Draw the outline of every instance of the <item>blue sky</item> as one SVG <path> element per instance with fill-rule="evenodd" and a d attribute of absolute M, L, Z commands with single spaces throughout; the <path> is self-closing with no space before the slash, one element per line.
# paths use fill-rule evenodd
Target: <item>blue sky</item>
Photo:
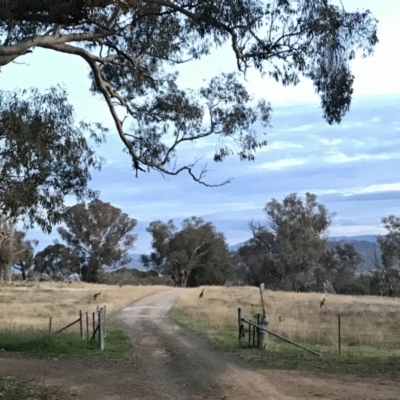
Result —
<path fill-rule="evenodd" d="M 281 199 L 289 193 L 310 191 L 319 195 L 319 199 L 332 212 L 337 213 L 329 232 L 333 236 L 381 233 L 380 218 L 392 214 L 399 215 L 400 183 L 399 168 L 400 144 L 400 58 L 397 53 L 400 30 L 397 18 L 400 1 L 342 0 L 348 11 L 358 7 L 369 8 L 379 20 L 379 41 L 374 56 L 363 60 L 357 59 L 352 63 L 355 76 L 355 91 L 351 110 L 339 126 L 328 126 L 322 118 L 319 102 L 311 83 L 305 80 L 296 87 L 285 88 L 252 72 L 247 76 L 247 87 L 257 97 L 264 97 L 273 104 L 272 127 L 267 130 L 268 147 L 258 153 L 255 162 L 240 162 L 235 156 L 220 164 L 212 163 L 213 143 L 199 143 L 183 150 L 179 155 L 183 161 L 203 156 L 209 167 L 209 182 L 219 182 L 231 176 L 235 179 L 228 185 L 216 188 L 207 188 L 195 183 L 186 175 L 164 179 L 158 173 L 142 174 L 136 179 L 128 156 L 122 152 L 122 145 L 116 136 L 105 103 L 90 95 L 86 64 L 79 59 L 39 49 L 1 70 L 0 83 L 2 90 L 34 86 L 44 89 L 57 83 L 63 83 L 69 92 L 78 119 L 84 118 L 91 121 L 99 121 L 112 128 L 107 143 L 98 150 L 108 161 L 102 171 L 94 173 L 91 187 L 101 191 L 101 199 L 112 203 L 139 221 L 136 231 L 138 239 L 134 252 L 140 253 L 149 251 L 150 239 L 144 228 L 154 219 L 173 219 L 178 223 L 184 218 L 195 215 L 211 221 L 226 235 L 229 244 L 233 245 L 249 238 L 248 222 L 253 218 L 263 220 L 263 206 L 273 197 Z M 203 60 L 185 65 L 180 72 L 180 79 L 183 86 L 196 88 L 203 84 L 203 79 L 208 79 L 221 72 L 234 70 L 236 65 L 233 54 L 229 48 L 223 48 Z M 47 236 L 33 229 L 28 236 L 39 239 L 41 248 L 51 243 L 58 233 Z"/>

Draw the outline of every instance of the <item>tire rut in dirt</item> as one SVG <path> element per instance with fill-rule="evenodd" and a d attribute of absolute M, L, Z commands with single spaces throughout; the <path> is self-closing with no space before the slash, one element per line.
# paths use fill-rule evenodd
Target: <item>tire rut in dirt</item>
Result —
<path fill-rule="evenodd" d="M 134 328 L 125 326 L 125 329 L 129 329 L 135 349 L 135 357 L 139 368 L 148 374 L 150 379 L 169 394 L 178 400 L 195 400 L 216 398 L 217 399 L 223 398 L 225 390 L 220 384 L 218 378 L 226 369 L 226 363 L 218 362 L 218 357 L 207 348 L 207 344 L 203 343 L 199 347 L 192 336 L 181 329 L 171 321 L 165 320 L 141 320 Z"/>

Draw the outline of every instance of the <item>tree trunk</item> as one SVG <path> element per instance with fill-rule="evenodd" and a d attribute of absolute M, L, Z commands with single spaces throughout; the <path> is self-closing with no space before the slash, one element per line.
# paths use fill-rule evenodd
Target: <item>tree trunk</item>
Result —
<path fill-rule="evenodd" d="M 173 275 L 176 286 L 181 287 L 186 287 L 187 285 L 188 280 L 189 276 L 189 271 L 185 271 L 176 271 L 174 275 Z"/>
<path fill-rule="evenodd" d="M 10 264 L 4 266 L 4 281 L 7 282 L 11 282 L 12 280 L 12 263 L 8 263 Z"/>
<path fill-rule="evenodd" d="M 101 270 L 100 263 L 97 259 L 96 257 L 92 256 L 89 259 L 88 264 L 81 269 L 82 277 L 82 278 L 85 282 L 96 283 L 97 283 L 99 275 L 99 273 Z"/>
<path fill-rule="evenodd" d="M 25 268 L 22 268 L 21 271 L 23 281 L 26 281 L 27 280 Z"/>
<path fill-rule="evenodd" d="M 388 273 L 387 275 L 387 280 L 389 288 L 389 295 L 390 297 L 394 296 L 394 292 L 395 292 L 393 287 L 391 278 L 390 277 Z"/>
<path fill-rule="evenodd" d="M 182 287 L 187 287 L 187 284 L 189 276 L 189 271 L 184 271 L 183 276 L 182 283 Z"/>

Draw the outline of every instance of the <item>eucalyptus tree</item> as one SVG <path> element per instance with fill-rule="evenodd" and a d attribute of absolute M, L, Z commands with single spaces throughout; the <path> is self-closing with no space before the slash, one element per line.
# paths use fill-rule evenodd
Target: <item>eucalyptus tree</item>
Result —
<path fill-rule="evenodd" d="M 156 271 L 161 274 L 171 276 L 175 284 L 180 287 L 206 285 L 222 285 L 228 277 L 230 265 L 230 257 L 225 238 L 223 233 L 219 232 L 211 222 L 206 222 L 201 218 L 193 216 L 184 220 L 180 231 L 172 221 L 164 222 L 158 220 L 151 222 L 146 230 L 152 235 L 152 252 L 148 255 L 142 255 L 140 259 L 145 267 Z"/>
<path fill-rule="evenodd" d="M 80 265 L 85 261 L 84 257 L 79 257 L 79 253 L 70 249 L 65 245 L 55 241 L 54 243 L 47 246 L 42 250 L 36 253 L 34 259 L 34 272 L 39 273 L 45 273 L 53 279 L 57 279 L 60 277 L 66 278 L 72 274 L 80 274 Z"/>
<path fill-rule="evenodd" d="M 60 221 L 61 213 L 65 210 L 65 196 L 72 196 L 79 200 L 96 197 L 96 192 L 88 188 L 92 170 L 101 168 L 102 159 L 97 156 L 90 141 L 91 137 L 97 145 L 103 141 L 105 130 L 100 125 L 75 121 L 74 110 L 67 100 L 67 92 L 61 87 L 54 87 L 41 94 L 37 89 L 22 90 L 12 92 L 0 91 L 0 246 L 2 255 L 0 259 L 0 271 L 4 272 L 5 279 L 11 279 L 12 263 L 12 252 L 5 249 L 12 249 L 19 239 L 15 235 L 15 228 L 18 222 L 22 222 L 25 228 L 37 226 L 50 233 L 53 225 Z"/>
<path fill-rule="evenodd" d="M 275 247 L 277 256 L 282 266 L 285 276 L 291 283 L 293 290 L 300 290 L 313 276 L 318 263 L 325 252 L 326 246 L 326 238 L 324 237 L 331 223 L 334 214 L 330 214 L 324 205 L 318 202 L 316 194 L 306 192 L 304 199 L 303 199 L 295 193 L 288 195 L 281 202 L 274 198 L 266 204 L 264 210 L 268 217 L 269 226 L 275 237 Z"/>
<path fill-rule="evenodd" d="M 26 238 L 26 232 L 22 231 L 16 231 L 15 234 L 14 248 L 12 260 L 12 264 L 15 269 L 21 272 L 22 280 L 26 281 L 28 272 L 34 265 L 34 248 L 40 243 L 36 240 L 30 240 Z"/>
<path fill-rule="evenodd" d="M 206 166 L 198 172 L 194 168 L 195 163 L 182 163 L 177 157 L 177 151 L 184 144 L 200 140 L 215 139 L 216 145 L 214 161 L 222 161 L 229 155 L 237 153 L 241 160 L 253 160 L 255 151 L 267 144 L 264 133 L 254 127 L 258 121 L 266 128 L 271 118 L 271 107 L 265 99 L 252 99 L 240 77 L 252 68 L 284 85 L 296 85 L 302 77 L 311 80 L 320 97 L 323 116 L 329 124 L 339 123 L 350 107 L 353 90 L 354 77 L 349 62 L 358 54 L 365 56 L 371 55 L 377 40 L 377 22 L 368 10 L 351 12 L 329 0 L 37 0 L 3 0 L 0 4 L 0 66 L 5 66 L 16 60 L 29 59 L 29 54 L 39 48 L 80 58 L 87 64 L 92 82 L 91 91 L 102 97 L 107 105 L 122 143 L 131 157 L 135 171 L 155 170 L 172 176 L 187 171 L 195 181 L 204 183 Z M 200 59 L 212 51 L 225 45 L 230 46 L 239 74 L 223 72 L 197 91 L 180 87 L 177 80 L 180 64 Z"/>
<path fill-rule="evenodd" d="M 251 224 L 253 237 L 240 247 L 232 256 L 232 261 L 237 278 L 242 279 L 245 284 L 259 286 L 262 282 L 271 290 L 281 289 L 285 276 L 285 272 L 277 253 L 275 234 L 262 226 L 257 226 L 253 223 Z"/>
<path fill-rule="evenodd" d="M 375 254 L 375 272 L 378 283 L 379 290 L 381 295 L 397 296 L 400 292 L 400 218 L 391 214 L 390 216 L 381 218 L 382 224 L 386 231 L 386 233 L 377 237 L 377 241 L 380 247 L 381 253 L 380 261 Z"/>
<path fill-rule="evenodd" d="M 98 124 L 90 124 L 86 122 L 76 122 L 73 107 L 68 103 L 66 90 L 61 87 L 54 87 L 42 93 L 35 89 L 11 92 L 0 91 L 0 213 L 4 214 L 6 221 L 2 224 L 11 224 L 20 219 L 26 227 L 38 226 L 50 232 L 52 226 L 60 221 L 61 214 L 65 208 L 65 197 L 69 195 L 81 200 L 95 197 L 96 192 L 87 188 L 91 177 L 91 169 L 101 168 L 102 159 L 96 156 L 95 151 L 88 138 L 92 138 L 97 143 L 102 143 L 104 129 Z"/>
<path fill-rule="evenodd" d="M 69 259 L 74 256 L 82 277 L 85 281 L 97 282 L 98 274 L 106 267 L 118 267 L 129 263 L 130 259 L 129 252 L 134 246 L 137 236 L 131 232 L 137 224 L 137 220 L 130 217 L 120 209 L 110 204 L 97 199 L 89 203 L 87 206 L 83 204 L 77 204 L 68 208 L 63 214 L 63 218 L 64 226 L 58 228 L 58 232 L 63 242 L 68 254 Z"/>
<path fill-rule="evenodd" d="M 329 213 L 325 206 L 318 201 L 316 194 L 306 193 L 303 199 L 296 193 L 291 193 L 280 201 L 274 198 L 265 205 L 264 210 L 267 216 L 266 224 L 251 222 L 250 227 L 254 236 L 245 245 L 239 248 L 235 258 L 236 266 L 246 278 L 247 282 L 254 284 L 258 284 L 263 281 L 272 289 L 284 289 L 298 291 L 309 290 L 315 283 L 315 275 L 321 268 L 321 263 L 326 257 L 326 234 L 334 215 Z"/>

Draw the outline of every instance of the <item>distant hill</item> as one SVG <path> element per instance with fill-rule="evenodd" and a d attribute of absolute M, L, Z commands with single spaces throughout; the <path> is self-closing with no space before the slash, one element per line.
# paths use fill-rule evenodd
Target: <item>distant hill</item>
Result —
<path fill-rule="evenodd" d="M 331 241 L 365 241 L 375 243 L 376 241 L 376 235 L 359 235 L 357 236 L 344 236 L 332 237 L 327 240 Z"/>
<path fill-rule="evenodd" d="M 357 236 L 344 236 L 332 237 L 327 240 L 333 245 L 338 244 L 342 245 L 346 243 L 350 243 L 353 244 L 357 252 L 361 254 L 363 260 L 358 269 L 358 273 L 359 272 L 367 271 L 375 268 L 374 263 L 374 252 L 379 260 L 381 256 L 381 251 L 376 239 L 376 235 L 359 235 Z"/>
<path fill-rule="evenodd" d="M 379 246 L 375 241 L 361 240 L 353 239 L 352 237 L 348 237 L 345 239 L 332 238 L 328 240 L 328 244 L 332 247 L 338 244 L 341 245 L 348 243 L 353 244 L 356 251 L 361 254 L 363 260 L 358 268 L 358 272 L 368 271 L 375 268 L 374 263 L 374 253 L 376 250 L 376 255 L 379 261 L 381 255 L 381 251 Z"/>
<path fill-rule="evenodd" d="M 139 259 L 142 254 L 130 253 L 131 261 L 127 264 L 123 266 L 125 268 L 142 270 L 146 270 L 143 265 L 139 260 Z"/>
<path fill-rule="evenodd" d="M 243 246 L 248 242 L 244 241 L 246 242 L 241 242 L 237 244 L 230 246 L 228 246 L 228 250 L 231 251 L 236 251 L 241 247 Z"/>
<path fill-rule="evenodd" d="M 356 251 L 360 253 L 363 260 L 358 269 L 358 272 L 368 271 L 369 270 L 374 269 L 374 252 L 376 249 L 376 254 L 379 260 L 380 259 L 381 253 L 379 246 L 376 243 L 376 235 L 360 235 L 356 236 L 344 236 L 332 237 L 328 239 L 328 244 L 331 248 L 338 244 L 342 245 L 346 243 L 350 243 L 354 245 Z M 229 250 L 236 251 L 247 242 L 242 242 L 235 245 L 229 246 Z"/>

